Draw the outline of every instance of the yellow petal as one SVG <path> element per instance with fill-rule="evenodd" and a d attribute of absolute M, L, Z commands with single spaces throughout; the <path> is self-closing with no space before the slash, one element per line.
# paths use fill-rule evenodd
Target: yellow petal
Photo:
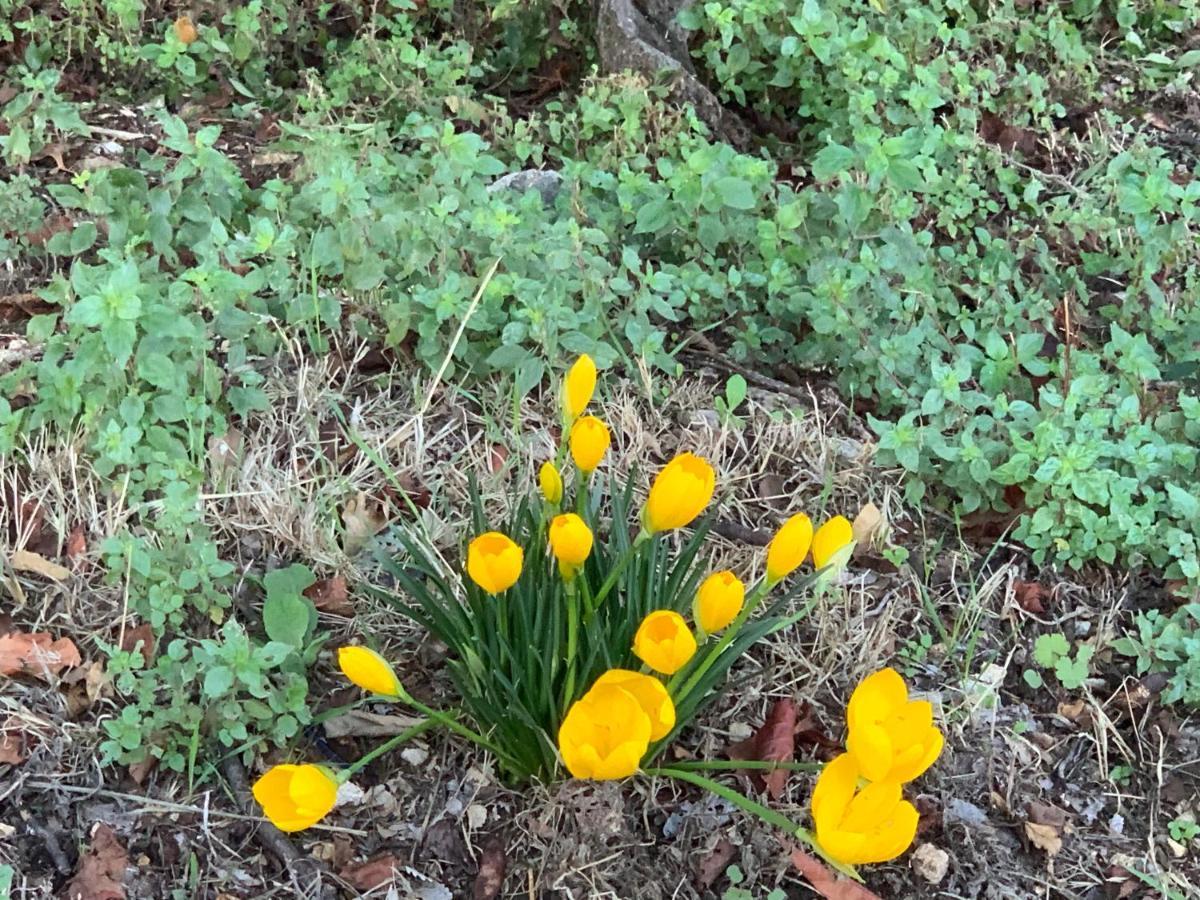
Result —
<path fill-rule="evenodd" d="M 907 689 L 901 676 L 893 668 L 885 668 L 865 678 L 856 688 L 851 697 L 847 710 L 847 724 L 853 730 L 860 721 L 881 724 L 907 702 Z"/>
<path fill-rule="evenodd" d="M 867 837 L 866 845 L 860 852 L 859 864 L 869 864 L 889 861 L 901 855 L 912 843 L 915 838 L 919 820 L 919 814 L 913 805 L 905 800 L 897 804 L 888 820 Z"/>
<path fill-rule="evenodd" d="M 863 861 L 864 849 L 867 845 L 868 837 L 860 833 L 846 832 L 827 827 L 823 829 L 818 824 L 817 842 L 825 853 L 831 858 L 845 865 L 858 865 Z"/>
<path fill-rule="evenodd" d="M 633 648 L 634 654 L 653 670 L 671 676 L 686 664 L 696 652 L 696 641 L 682 616 L 672 610 L 658 610 L 646 616 L 635 634 Z"/>
<path fill-rule="evenodd" d="M 811 549 L 815 568 L 820 569 L 829 564 L 835 554 L 851 543 L 854 539 L 852 525 L 845 517 L 839 515 L 824 523 L 813 536 Z"/>
<path fill-rule="evenodd" d="M 573 421 L 582 415 L 593 395 L 597 377 L 597 370 L 594 362 L 589 355 L 583 354 L 574 363 L 564 379 L 563 404 L 568 421 Z"/>
<path fill-rule="evenodd" d="M 402 694 L 401 683 L 391 667 L 383 657 L 369 648 L 358 646 L 347 646 L 339 649 L 338 654 L 339 667 L 343 673 L 351 682 L 369 692 L 385 696 L 398 697 Z"/>
<path fill-rule="evenodd" d="M 931 727 L 920 745 L 920 751 L 894 765 L 892 777 L 901 782 L 909 782 L 923 774 L 939 757 L 944 747 L 944 737 L 940 731 Z"/>
<path fill-rule="evenodd" d="M 825 765 L 819 776 L 811 797 L 810 806 L 814 820 L 820 828 L 823 822 L 827 828 L 835 827 L 841 820 L 854 795 L 859 776 L 857 765 L 852 755 L 848 753 L 843 753 Z"/>
<path fill-rule="evenodd" d="M 557 468 L 550 462 L 544 462 L 539 471 L 539 486 L 547 502 L 553 505 L 557 505 L 561 502 L 563 494 L 563 481 Z"/>
<path fill-rule="evenodd" d="M 710 464 L 702 458 L 690 453 L 682 453 L 673 458 L 657 475 L 652 485 L 643 513 L 644 526 L 651 533 L 684 527 L 694 520 L 711 500 L 715 487 L 715 472 Z"/>
<path fill-rule="evenodd" d="M 657 741 L 669 734 L 675 725 L 676 717 L 674 705 L 665 687 L 657 678 L 641 673 L 623 669 L 611 669 L 604 673 L 596 681 L 594 686 L 610 685 L 622 688 L 632 695 L 649 718 L 651 723 L 650 740 Z"/>
<path fill-rule="evenodd" d="M 894 759 L 894 750 L 887 732 L 879 726 L 864 723 L 849 731 L 846 744 L 848 752 L 853 756 L 863 776 L 872 781 L 886 780 L 891 772 Z"/>
<path fill-rule="evenodd" d="M 693 607 L 693 615 L 697 624 L 704 632 L 712 634 L 728 626 L 737 616 L 744 604 L 745 594 L 745 586 L 730 570 L 711 574 L 701 585 L 697 592 Z"/>
<path fill-rule="evenodd" d="M 593 416 L 587 416 L 577 420 L 571 430 L 569 437 L 569 445 L 572 458 L 579 469 L 586 474 L 591 473 L 601 462 L 611 443 L 611 437 L 607 426 L 599 419 Z"/>
<path fill-rule="evenodd" d="M 870 832 L 890 818 L 902 795 L 901 786 L 895 782 L 871 782 L 855 795 L 848 806 L 840 824 L 841 829 L 858 832 Z"/>
<path fill-rule="evenodd" d="M 779 529 L 768 546 L 766 567 L 768 580 L 772 582 L 781 580 L 801 565 L 808 553 L 811 544 L 813 532 L 811 521 L 805 513 L 799 513 L 788 519 Z"/>
<path fill-rule="evenodd" d="M 593 533 L 581 517 L 573 513 L 567 513 L 555 517 L 549 525 L 548 538 L 552 552 L 559 562 L 574 569 L 582 565 L 590 554 L 593 544 Z"/>

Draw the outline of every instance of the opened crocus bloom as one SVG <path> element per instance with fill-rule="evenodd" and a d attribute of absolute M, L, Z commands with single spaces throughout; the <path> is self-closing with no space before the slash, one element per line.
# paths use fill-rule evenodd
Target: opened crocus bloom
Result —
<path fill-rule="evenodd" d="M 813 535 L 811 550 L 815 569 L 821 569 L 833 562 L 845 562 L 839 558 L 843 550 L 851 545 L 854 540 L 852 525 L 845 517 L 839 515 L 825 522 Z"/>
<path fill-rule="evenodd" d="M 565 418 L 571 423 L 582 415 L 591 399 L 596 385 L 597 371 L 594 361 L 587 354 L 583 354 L 574 363 L 564 379 L 563 386 L 563 403 Z"/>
<path fill-rule="evenodd" d="M 623 669 L 611 669 L 599 677 L 592 688 L 608 686 L 621 688 L 631 694 L 651 721 L 650 741 L 657 741 L 669 734 L 676 722 L 674 705 L 664 685 L 657 678 L 641 673 Z"/>
<path fill-rule="evenodd" d="M 853 756 L 847 752 L 827 764 L 819 777 L 811 799 L 811 808 L 818 844 L 830 858 L 847 865 L 855 865 L 884 862 L 896 858 L 910 846 L 915 836 L 919 815 L 913 806 L 902 798 L 901 785 L 896 782 L 872 782 L 858 790 L 860 773 Z"/>
<path fill-rule="evenodd" d="M 698 590 L 693 607 L 693 613 L 696 623 L 704 632 L 711 634 L 723 629 L 735 619 L 743 606 L 745 598 L 745 588 L 743 582 L 730 571 L 722 571 L 709 575 Z"/>
<path fill-rule="evenodd" d="M 403 688 L 393 669 L 382 656 L 369 648 L 358 646 L 347 646 L 339 649 L 338 654 L 339 667 L 343 673 L 351 682 L 369 692 L 390 697 L 400 697 L 403 693 Z"/>
<path fill-rule="evenodd" d="M 640 625 L 634 637 L 633 653 L 653 670 L 671 676 L 686 664 L 696 652 L 697 646 L 695 638 L 682 616 L 671 610 L 658 610 L 647 615 Z"/>
<path fill-rule="evenodd" d="M 569 441 L 571 456 L 578 467 L 584 474 L 589 474 L 598 467 L 609 447 L 611 439 L 607 426 L 599 419 L 593 416 L 587 416 L 576 421 L 570 432 Z"/>
<path fill-rule="evenodd" d="M 523 562 L 523 552 L 520 546 L 500 532 L 488 532 L 475 538 L 468 547 L 467 570 L 472 580 L 486 592 L 493 595 L 505 591 L 519 579 Z"/>
<path fill-rule="evenodd" d="M 564 764 L 574 778 L 604 780 L 628 777 L 637 771 L 642 757 L 648 749 L 652 728 L 651 720 L 636 697 L 624 688 L 609 684 L 596 684 L 586 695 L 571 706 L 559 729 L 558 744 Z"/>
<path fill-rule="evenodd" d="M 253 795 L 270 821 L 283 832 L 294 832 L 308 828 L 320 821 L 334 807 L 338 785 L 333 775 L 323 767 L 307 764 L 303 765 L 279 765 L 272 768 L 257 780 L 253 787 Z"/>
<path fill-rule="evenodd" d="M 944 743 L 943 734 L 933 725 L 933 709 L 928 701 L 909 700 L 907 688 L 901 676 L 892 668 L 886 668 L 865 678 L 853 692 L 847 710 L 848 739 L 847 748 L 864 777 L 872 781 L 892 781 L 899 783 L 911 781 L 927 770 L 941 753 Z"/>
<path fill-rule="evenodd" d="M 805 513 L 798 513 L 787 520 L 780 528 L 770 542 L 767 552 L 767 581 L 771 583 L 778 582 L 790 574 L 801 565 L 808 554 L 812 542 L 813 530 L 810 518 Z"/>
<path fill-rule="evenodd" d="M 593 533 L 581 517 L 573 513 L 567 513 L 555 517 L 550 523 L 548 537 L 551 549 L 559 564 L 560 570 L 565 579 L 571 580 L 588 557 L 593 545 Z"/>
<path fill-rule="evenodd" d="M 683 453 L 672 459 L 657 475 L 652 485 L 643 513 L 643 520 L 646 530 L 652 533 L 684 527 L 693 521 L 711 500 L 715 487 L 715 472 L 707 461 L 690 453 Z"/>

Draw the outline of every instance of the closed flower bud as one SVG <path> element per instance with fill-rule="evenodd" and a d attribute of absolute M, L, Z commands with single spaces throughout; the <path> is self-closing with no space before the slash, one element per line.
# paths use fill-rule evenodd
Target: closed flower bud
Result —
<path fill-rule="evenodd" d="M 811 807 L 817 842 L 829 857 L 845 865 L 857 865 L 889 861 L 903 853 L 913 842 L 919 817 L 915 808 L 903 798 L 900 784 L 895 781 L 870 783 L 858 790 L 860 772 L 852 755 L 846 752 L 827 764 L 819 777 L 811 798 Z"/>
<path fill-rule="evenodd" d="M 933 711 L 930 702 L 909 700 L 907 688 L 902 677 L 893 669 L 886 668 L 865 678 L 853 692 L 847 710 L 847 749 L 865 778 L 874 781 L 909 782 L 925 772 L 939 756 L 944 746 L 944 737 L 933 723 Z"/>
<path fill-rule="evenodd" d="M 842 551 L 850 546 L 854 540 L 852 524 L 844 517 L 839 515 L 829 520 L 818 528 L 812 539 L 812 552 L 814 567 L 819 570 L 834 562 L 844 563 Z"/>
<path fill-rule="evenodd" d="M 647 615 L 640 625 L 634 637 L 633 653 L 653 670 L 671 676 L 686 664 L 696 652 L 697 646 L 695 638 L 682 617 L 678 613 L 668 610 L 658 610 Z"/>
<path fill-rule="evenodd" d="M 338 783 L 329 771 L 317 765 L 275 765 L 256 781 L 252 789 L 253 795 L 270 821 L 283 832 L 294 832 L 308 828 L 320 821 L 335 805 Z"/>
<path fill-rule="evenodd" d="M 571 456 L 582 473 L 589 474 L 599 465 L 610 445 L 611 440 L 608 428 L 601 420 L 593 416 L 587 416 L 577 420 L 571 430 L 569 439 Z"/>
<path fill-rule="evenodd" d="M 597 371 L 594 361 L 587 354 L 583 354 L 574 363 L 564 379 L 563 386 L 563 406 L 565 418 L 568 423 L 575 421 L 583 414 L 593 395 L 596 383 Z"/>
<path fill-rule="evenodd" d="M 551 549 L 558 562 L 564 578 L 570 580 L 587 559 L 593 546 L 593 533 L 581 517 L 573 513 L 567 513 L 555 517 L 550 523 L 548 536 Z"/>
<path fill-rule="evenodd" d="M 371 693 L 391 697 L 400 697 L 404 693 L 401 683 L 392 668 L 383 657 L 369 648 L 358 646 L 347 646 L 338 649 L 338 663 L 343 674 L 354 684 Z"/>
<path fill-rule="evenodd" d="M 523 562 L 523 550 L 514 542 L 500 532 L 489 532 L 475 538 L 468 547 L 467 570 L 472 580 L 487 593 L 494 595 L 505 591 L 519 579 Z"/>
<path fill-rule="evenodd" d="M 571 706 L 560 727 L 558 737 L 559 750 L 566 768 L 575 778 L 601 780 L 624 778 L 634 774 L 648 748 L 652 729 L 651 719 L 631 692 L 613 685 L 595 685 L 585 696 Z"/>
<path fill-rule="evenodd" d="M 655 677 L 638 672 L 622 669 L 611 669 L 599 677 L 593 685 L 593 690 L 603 686 L 614 686 L 625 690 L 635 698 L 651 721 L 650 741 L 657 741 L 668 735 L 674 727 L 676 718 L 674 705 L 664 685 Z"/>
<path fill-rule="evenodd" d="M 552 462 L 544 462 L 540 468 L 539 473 L 539 486 L 546 501 L 555 507 L 561 503 L 563 494 L 563 483 L 561 475 L 558 470 Z"/>
<path fill-rule="evenodd" d="M 720 571 L 707 577 L 698 590 L 694 601 L 693 610 L 694 619 L 702 631 L 711 634 L 725 628 L 736 618 L 743 606 L 745 598 L 745 585 L 730 571 Z"/>
<path fill-rule="evenodd" d="M 711 500 L 715 485 L 715 472 L 707 461 L 690 453 L 683 453 L 671 460 L 658 474 L 653 483 L 643 513 L 643 520 L 646 530 L 651 533 L 684 527 L 693 521 Z"/>
<path fill-rule="evenodd" d="M 777 582 L 786 577 L 799 567 L 808 554 L 812 540 L 813 530 L 809 517 L 803 513 L 798 513 L 787 520 L 779 529 L 769 544 L 767 552 L 767 582 L 772 583 Z"/>

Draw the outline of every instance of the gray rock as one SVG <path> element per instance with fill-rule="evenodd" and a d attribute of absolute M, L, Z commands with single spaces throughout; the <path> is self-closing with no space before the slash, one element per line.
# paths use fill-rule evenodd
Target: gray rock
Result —
<path fill-rule="evenodd" d="M 750 144 L 751 130 L 740 117 L 724 107 L 715 95 L 699 81 L 690 62 L 685 31 L 678 25 L 678 12 L 692 0 L 599 0 L 597 12 L 597 45 L 603 70 L 610 72 L 633 70 L 653 83 L 663 71 L 670 74 L 672 93 L 683 102 L 692 104 L 698 114 L 717 134 L 736 146 L 745 147 Z"/>
<path fill-rule="evenodd" d="M 552 170 L 536 169 L 528 169 L 501 176 L 488 186 L 487 190 L 491 193 L 507 190 L 522 193 L 532 189 L 540 192 L 544 206 L 552 206 L 564 182 L 560 173 Z"/>
<path fill-rule="evenodd" d="M 969 828 L 979 828 L 987 824 L 987 815 L 984 810 L 972 803 L 956 798 L 952 798 L 946 802 L 943 811 L 943 821 L 945 825 L 956 824 L 961 824 Z"/>

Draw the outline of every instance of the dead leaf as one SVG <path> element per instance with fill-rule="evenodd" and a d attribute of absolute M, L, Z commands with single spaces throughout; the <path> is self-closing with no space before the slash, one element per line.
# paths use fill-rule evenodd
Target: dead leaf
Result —
<path fill-rule="evenodd" d="M 1039 801 L 1033 801 L 1028 804 L 1027 815 L 1029 821 L 1043 825 L 1048 825 L 1058 829 L 1063 829 L 1068 824 L 1068 812 L 1050 804 Z"/>
<path fill-rule="evenodd" d="M 139 762 L 130 764 L 128 768 L 130 776 L 137 785 L 142 785 L 151 772 L 155 769 L 158 763 L 158 759 L 152 755 Z"/>
<path fill-rule="evenodd" d="M 384 528 L 387 523 L 386 509 L 382 503 L 372 499 L 364 492 L 360 492 L 357 496 L 347 501 L 342 510 L 342 518 L 344 526 L 343 541 L 343 548 L 348 555 L 353 555 L 363 548 L 372 537 Z"/>
<path fill-rule="evenodd" d="M 1056 855 L 1062 848 L 1063 843 L 1058 829 L 1051 825 L 1028 821 L 1023 824 L 1026 834 L 1031 843 L 1051 856 Z"/>
<path fill-rule="evenodd" d="M 15 716 L 9 716 L 0 728 L 0 764 L 18 765 L 27 758 L 26 745 L 28 735 L 21 726 L 21 721 Z"/>
<path fill-rule="evenodd" d="M 797 709 L 794 701 L 785 697 L 773 705 L 763 725 L 753 736 L 730 747 L 728 753 L 732 759 L 783 762 L 792 761 L 794 752 L 794 740 L 797 722 Z M 753 772 L 752 778 L 759 790 L 765 789 L 771 799 L 777 799 L 782 793 L 787 781 L 789 773 L 785 768 L 765 773 Z"/>
<path fill-rule="evenodd" d="M 736 855 L 736 846 L 726 838 L 721 837 L 714 848 L 699 864 L 697 878 L 700 888 L 708 888 L 724 873 Z"/>
<path fill-rule="evenodd" d="M 865 548 L 871 545 L 875 539 L 880 533 L 884 525 L 882 513 L 874 503 L 869 502 L 859 511 L 852 524 L 852 531 L 854 539 L 859 547 Z"/>
<path fill-rule="evenodd" d="M 359 891 L 366 892 L 392 884 L 394 877 L 394 873 L 399 866 L 397 859 L 390 854 L 382 854 L 365 862 L 348 865 L 340 871 L 339 876 Z"/>
<path fill-rule="evenodd" d="M 478 872 L 473 885 L 473 900 L 493 900 L 500 894 L 507 870 L 507 857 L 504 846 L 498 839 L 492 839 L 485 847 L 482 853 Z"/>
<path fill-rule="evenodd" d="M 153 629 L 149 623 L 144 623 L 135 627 L 127 628 L 121 642 L 121 650 L 131 652 L 139 648 L 146 667 L 150 667 L 154 660 L 156 643 Z"/>
<path fill-rule="evenodd" d="M 984 112 L 980 118 L 979 134 L 986 142 L 995 144 L 1005 151 L 1019 150 L 1024 155 L 1031 156 L 1037 152 L 1039 142 L 1037 134 L 1028 129 L 1010 125 L 991 112 Z"/>
<path fill-rule="evenodd" d="M 327 737 L 331 739 L 347 737 L 388 737 L 397 735 L 419 723 L 421 719 L 400 715 L 388 715 L 371 713 L 363 710 L 350 710 L 344 714 L 328 720 L 323 725 Z"/>
<path fill-rule="evenodd" d="M 173 25 L 174 32 L 177 38 L 185 45 L 189 45 L 195 42 L 198 38 L 198 32 L 194 24 L 189 16 L 184 15 L 177 18 Z"/>
<path fill-rule="evenodd" d="M 490 473 L 497 474 L 503 470 L 508 460 L 509 452 L 507 448 L 497 442 L 490 445 L 488 457 L 488 469 Z"/>
<path fill-rule="evenodd" d="M 242 433 L 238 429 L 230 427 L 223 436 L 212 435 L 207 442 L 208 458 L 214 477 L 219 477 L 227 470 L 237 465 L 241 457 L 243 441 Z"/>
<path fill-rule="evenodd" d="M 17 550 L 12 553 L 11 562 L 13 568 L 19 571 L 31 572 L 56 581 L 63 581 L 70 575 L 70 571 L 64 567 L 48 560 L 40 554 L 25 550 Z"/>
<path fill-rule="evenodd" d="M 52 639 L 49 633 L 26 633 L 17 631 L 0 637 L 0 675 L 9 676 L 20 674 L 28 674 L 46 680 L 66 669 L 80 665 L 82 660 L 76 645 L 68 638 Z"/>
<path fill-rule="evenodd" d="M 304 591 L 304 595 L 312 601 L 317 610 L 333 615 L 349 618 L 355 616 L 355 606 L 349 601 L 347 586 L 345 578 L 339 574 L 329 578 L 318 581 Z"/>
<path fill-rule="evenodd" d="M 86 553 L 87 543 L 83 526 L 77 525 L 71 531 L 65 546 L 65 555 L 72 563 L 73 568 L 77 569 L 82 557 Z"/>
<path fill-rule="evenodd" d="M 92 830 L 90 848 L 80 857 L 79 866 L 75 875 L 69 883 L 63 895 L 66 900 L 124 900 L 126 894 L 122 883 L 128 862 L 126 850 L 118 841 L 112 829 L 107 824 L 99 823 Z"/>
<path fill-rule="evenodd" d="M 794 730 L 795 740 L 797 744 L 817 747 L 827 750 L 840 749 L 840 742 L 829 736 L 817 717 L 814 707 L 809 702 L 803 702 L 799 707 L 797 715 L 798 719 Z"/>
<path fill-rule="evenodd" d="M 839 878 L 832 871 L 816 858 L 797 848 L 790 855 L 791 862 L 809 882 L 815 891 L 827 900 L 881 900 L 878 896 L 859 883 L 847 878 Z"/>
<path fill-rule="evenodd" d="M 1016 580 L 1013 585 L 1015 602 L 1025 611 L 1034 614 L 1041 614 L 1045 612 L 1043 600 L 1048 593 L 1042 584 L 1035 582 L 1031 582 L 1020 580 Z"/>
<path fill-rule="evenodd" d="M 266 151 L 252 156 L 251 161 L 251 165 L 255 167 L 269 167 L 286 165 L 294 162 L 299 159 L 299 154 L 282 151 Z"/>
<path fill-rule="evenodd" d="M 68 717 L 74 719 L 91 708 L 99 697 L 105 681 L 104 663 L 100 661 L 76 668 L 63 678 L 63 683 L 67 688 L 65 695 Z"/>

